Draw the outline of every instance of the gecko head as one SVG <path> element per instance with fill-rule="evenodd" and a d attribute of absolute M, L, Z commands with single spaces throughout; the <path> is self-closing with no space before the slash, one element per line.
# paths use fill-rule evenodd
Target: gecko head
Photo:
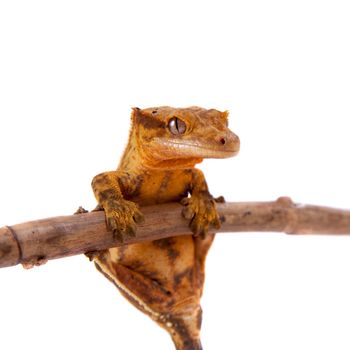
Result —
<path fill-rule="evenodd" d="M 226 158 L 234 156 L 238 153 L 240 144 L 239 138 L 228 127 L 228 111 L 223 112 L 213 109 L 206 109 L 198 107 L 180 108 L 166 107 L 150 108 L 144 109 L 134 108 L 132 118 L 139 151 L 141 151 L 148 163 L 157 164 L 160 166 L 168 164 L 175 163 L 177 167 L 182 164 L 185 166 L 201 162 L 203 158 Z"/>

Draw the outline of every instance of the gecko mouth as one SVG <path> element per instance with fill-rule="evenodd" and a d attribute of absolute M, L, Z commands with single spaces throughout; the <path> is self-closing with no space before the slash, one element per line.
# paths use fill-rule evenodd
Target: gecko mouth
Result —
<path fill-rule="evenodd" d="M 157 145 L 161 145 L 161 149 L 163 149 L 165 154 L 171 151 L 173 159 L 174 154 L 173 154 L 175 150 L 176 157 L 189 157 L 212 158 L 226 158 L 235 156 L 239 151 L 239 143 L 235 144 L 218 146 L 214 143 L 212 147 L 204 146 L 199 143 L 183 140 L 166 140 L 158 138 L 152 139 Z"/>

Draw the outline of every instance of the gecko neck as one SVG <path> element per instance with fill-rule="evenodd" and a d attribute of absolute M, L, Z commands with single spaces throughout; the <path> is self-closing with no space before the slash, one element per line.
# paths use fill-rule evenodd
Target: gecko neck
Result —
<path fill-rule="evenodd" d="M 137 173 L 142 171 L 141 167 L 142 163 L 142 157 L 138 149 L 139 147 L 137 142 L 135 129 L 134 126 L 132 126 L 127 144 L 121 159 L 118 166 L 118 169 L 123 171 L 132 172 L 137 172 Z"/>

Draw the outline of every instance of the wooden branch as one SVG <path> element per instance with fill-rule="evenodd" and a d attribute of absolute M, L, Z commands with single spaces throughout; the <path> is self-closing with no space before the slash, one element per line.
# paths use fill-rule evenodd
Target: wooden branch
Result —
<path fill-rule="evenodd" d="M 41 264 L 51 259 L 60 258 L 100 250 L 119 245 L 113 238 L 111 233 L 106 228 L 103 212 L 92 212 L 77 215 L 54 217 L 0 228 L 0 267 L 12 266 L 20 263 L 27 267 Z M 288 197 L 281 197 L 275 202 L 246 202 L 217 204 L 223 227 L 217 232 L 264 232 L 269 231 L 293 234 L 350 234 L 350 210 L 343 210 L 318 206 L 294 204 Z M 141 208 L 146 218 L 144 223 L 138 226 L 137 237 L 127 239 L 124 244 L 153 240 L 174 236 L 191 234 L 188 225 L 188 221 L 182 218 L 180 205 L 175 203 L 167 204 Z"/>

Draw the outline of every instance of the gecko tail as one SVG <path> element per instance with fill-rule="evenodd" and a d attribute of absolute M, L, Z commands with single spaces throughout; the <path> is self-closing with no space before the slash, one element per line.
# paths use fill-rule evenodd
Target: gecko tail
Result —
<path fill-rule="evenodd" d="M 173 339 L 175 346 L 176 350 L 203 350 L 203 348 L 199 339 L 195 340 L 191 340 L 187 339 L 184 341 L 178 342 Z"/>
<path fill-rule="evenodd" d="M 177 350 L 203 350 L 203 348 L 200 339 L 201 317 L 202 311 L 199 305 L 186 317 L 183 314 L 182 317 L 175 318 L 171 320 L 173 325 L 168 331 L 170 334 L 176 349 Z"/>

